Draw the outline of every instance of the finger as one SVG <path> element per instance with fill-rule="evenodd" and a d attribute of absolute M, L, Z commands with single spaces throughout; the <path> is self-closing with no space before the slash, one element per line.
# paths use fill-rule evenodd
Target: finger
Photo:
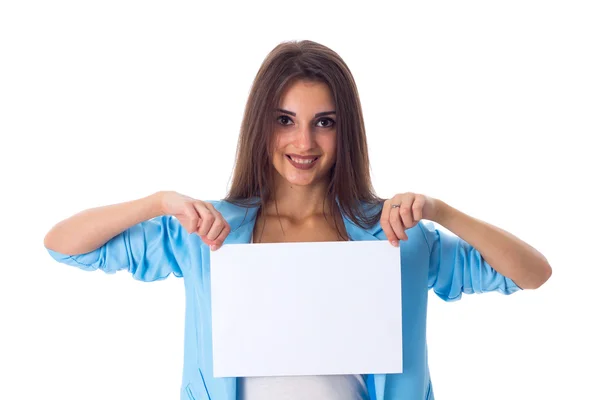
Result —
<path fill-rule="evenodd" d="M 220 248 L 225 240 L 227 236 L 230 232 L 230 228 L 229 224 L 226 224 L 226 225 L 219 235 L 215 240 L 216 244 L 214 246 L 216 247 L 211 246 L 211 250 L 216 250 Z"/>
<path fill-rule="evenodd" d="M 215 241 L 215 240 L 220 234 L 225 227 L 226 224 L 225 221 L 217 216 L 215 219 L 206 236 L 206 239 L 211 241 Z"/>
<path fill-rule="evenodd" d="M 199 219 L 199 215 L 197 211 L 191 203 L 185 203 L 184 205 L 183 216 L 186 218 L 181 218 L 180 221 L 188 233 L 192 234 L 196 232 Z"/>
<path fill-rule="evenodd" d="M 414 221 L 412 211 L 412 205 L 414 202 L 414 196 L 406 196 L 403 200 L 400 208 L 399 209 L 399 213 L 404 229 L 410 228 L 414 226 Z"/>
<path fill-rule="evenodd" d="M 215 209 L 213 205 L 209 203 L 206 203 L 206 206 L 215 218 L 215 220 L 206 236 L 208 240 L 213 241 L 219 236 L 227 224 L 227 223 L 219 212 Z"/>
<path fill-rule="evenodd" d="M 414 202 L 412 207 L 414 219 L 416 223 L 417 222 L 420 221 L 423 217 L 423 210 L 425 203 L 425 196 L 421 195 L 417 195 Z"/>
<path fill-rule="evenodd" d="M 200 217 L 199 223 L 199 227 L 197 228 L 197 232 L 200 237 L 207 235 L 215 219 L 215 217 L 212 213 L 201 201 L 193 202 L 193 204 L 198 213 Z"/>
<path fill-rule="evenodd" d="M 391 225 L 389 220 L 390 206 L 390 201 L 386 200 L 384 203 L 380 220 L 380 223 L 383 230 L 391 244 L 398 247 L 398 238 L 395 233 Z"/>
<path fill-rule="evenodd" d="M 401 240 L 406 240 L 407 238 L 404 232 L 405 228 L 400 217 L 399 211 L 400 207 L 396 208 L 392 208 L 390 211 L 390 223 L 397 237 Z"/>

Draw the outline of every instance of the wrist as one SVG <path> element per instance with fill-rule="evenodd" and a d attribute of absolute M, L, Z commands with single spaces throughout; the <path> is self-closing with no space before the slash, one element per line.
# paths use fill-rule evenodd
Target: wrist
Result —
<path fill-rule="evenodd" d="M 150 195 L 146 199 L 149 205 L 153 217 L 161 216 L 166 214 L 164 206 L 164 198 L 167 191 L 160 191 Z"/>
<path fill-rule="evenodd" d="M 435 199 L 435 214 L 432 219 L 433 221 L 442 225 L 445 225 L 452 214 L 452 208 L 446 203 L 440 200 Z"/>

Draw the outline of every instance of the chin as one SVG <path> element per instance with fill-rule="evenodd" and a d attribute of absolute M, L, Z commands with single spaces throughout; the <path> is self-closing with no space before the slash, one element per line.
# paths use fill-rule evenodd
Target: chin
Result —
<path fill-rule="evenodd" d="M 298 176 L 298 175 L 295 171 L 290 173 L 285 173 L 283 177 L 287 183 L 298 186 L 308 186 L 318 181 L 317 177 L 313 176 Z"/>
<path fill-rule="evenodd" d="M 306 187 L 307 186 L 311 186 L 314 182 L 314 180 L 300 180 L 286 179 L 287 183 L 291 184 L 290 185 Z"/>

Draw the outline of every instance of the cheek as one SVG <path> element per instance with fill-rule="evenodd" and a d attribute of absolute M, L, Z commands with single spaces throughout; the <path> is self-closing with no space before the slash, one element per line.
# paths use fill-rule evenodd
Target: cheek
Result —
<path fill-rule="evenodd" d="M 337 139 L 335 134 L 323 138 L 322 142 L 321 147 L 324 151 L 330 155 L 330 157 L 335 157 L 336 152 L 337 148 Z"/>
<path fill-rule="evenodd" d="M 275 133 L 273 139 L 273 148 L 274 152 L 281 152 L 285 149 L 288 144 L 285 138 L 285 135 Z"/>

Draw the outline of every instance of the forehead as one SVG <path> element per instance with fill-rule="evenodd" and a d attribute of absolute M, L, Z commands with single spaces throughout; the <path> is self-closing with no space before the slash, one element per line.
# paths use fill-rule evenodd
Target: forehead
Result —
<path fill-rule="evenodd" d="M 311 112 L 316 108 L 324 108 L 333 109 L 334 103 L 332 94 L 327 84 L 317 81 L 312 81 L 300 80 L 292 83 L 286 88 L 282 94 L 280 102 L 280 107 L 290 111 L 299 112 L 306 110 Z"/>

